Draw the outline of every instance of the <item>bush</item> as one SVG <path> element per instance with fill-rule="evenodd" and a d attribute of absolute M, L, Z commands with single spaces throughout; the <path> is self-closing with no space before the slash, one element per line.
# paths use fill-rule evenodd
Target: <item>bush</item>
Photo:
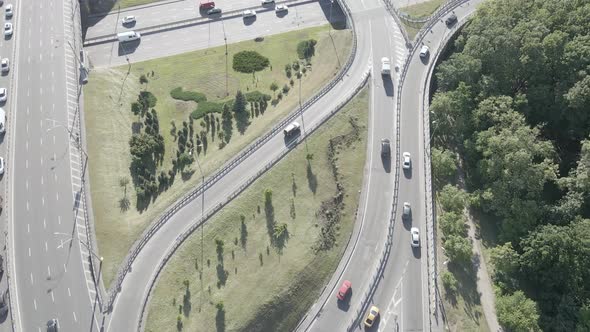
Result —
<path fill-rule="evenodd" d="M 457 281 L 453 274 L 447 271 L 446 271 L 442 273 L 441 277 L 444 288 L 446 289 L 448 293 L 456 293 L 457 289 L 458 282 Z"/>
<path fill-rule="evenodd" d="M 198 108 L 190 114 L 193 119 L 199 119 L 205 116 L 206 114 L 211 113 L 221 113 L 223 109 L 223 103 L 218 103 L 205 101 L 198 104 Z"/>
<path fill-rule="evenodd" d="M 189 101 L 191 100 L 197 103 L 201 103 L 202 102 L 207 101 L 205 94 L 194 91 L 183 91 L 183 87 L 177 87 L 170 91 L 170 94 L 172 98 L 179 100 L 185 101 Z"/>
<path fill-rule="evenodd" d="M 300 59 L 310 59 L 315 53 L 315 46 L 317 43 L 317 41 L 313 39 L 309 39 L 311 40 L 307 40 L 299 42 L 297 46 L 297 52 Z"/>
<path fill-rule="evenodd" d="M 285 84 L 282 89 L 283 93 L 286 94 L 289 92 L 290 88 L 287 84 Z"/>
<path fill-rule="evenodd" d="M 236 53 L 233 57 L 233 63 L 232 68 L 236 71 L 244 73 L 251 73 L 265 69 L 270 64 L 269 59 L 265 57 L 254 51 L 243 51 Z"/>
<path fill-rule="evenodd" d="M 249 102 L 260 102 L 264 100 L 268 101 L 271 100 L 271 96 L 267 94 L 262 93 L 258 91 L 253 91 L 245 94 L 246 100 Z M 272 83 L 275 84 L 277 83 Z"/>
<path fill-rule="evenodd" d="M 147 91 L 141 91 L 138 97 L 138 101 L 144 108 L 144 109 L 156 107 L 155 106 L 157 102 L 157 99 L 151 92 Z"/>
<path fill-rule="evenodd" d="M 468 194 L 464 191 L 452 185 L 446 184 L 439 193 L 438 197 L 443 209 L 446 211 L 452 211 L 461 214 L 467 202 Z"/>

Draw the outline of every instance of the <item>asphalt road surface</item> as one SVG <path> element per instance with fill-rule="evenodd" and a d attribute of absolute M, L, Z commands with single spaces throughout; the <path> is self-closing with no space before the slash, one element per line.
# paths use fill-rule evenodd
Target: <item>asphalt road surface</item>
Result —
<path fill-rule="evenodd" d="M 118 41 L 89 46 L 84 49 L 88 52 L 91 65 L 95 67 L 109 67 L 127 64 L 127 58 L 131 63 L 156 58 L 224 45 L 225 41 L 229 44 L 259 37 L 327 24 L 330 13 L 330 4 L 327 0 L 322 2 L 314 2 L 290 7 L 288 12 L 278 14 L 272 10 L 261 12 L 254 18 L 244 18 L 240 17 L 207 21 L 202 24 L 142 36 L 140 41 L 136 42 L 119 43 Z M 332 13 L 332 21 L 344 21 L 343 15 L 337 6 L 333 6 Z"/>
<path fill-rule="evenodd" d="M 77 77 L 71 68 L 75 63 L 66 41 L 72 30 L 71 23 L 64 18 L 72 12 L 71 3 L 58 0 L 39 1 L 13 1 L 15 14 L 13 18 L 14 34 L 11 41 L 16 48 L 11 63 L 12 90 L 10 91 L 13 104 L 8 111 L 7 134 L 10 139 L 11 154 L 6 166 L 10 180 L 10 216 L 12 245 L 12 271 L 14 282 L 13 296 L 17 331 L 44 331 L 48 320 L 57 318 L 62 331 L 96 331 L 97 327 L 94 315 L 95 303 L 87 285 L 88 269 L 79 241 L 86 241 L 78 233 L 86 233 L 79 215 L 81 211 L 73 192 L 80 189 L 80 157 L 77 151 L 72 150 L 68 130 L 72 130 L 74 108 L 71 103 L 71 96 L 76 94 L 75 88 Z"/>

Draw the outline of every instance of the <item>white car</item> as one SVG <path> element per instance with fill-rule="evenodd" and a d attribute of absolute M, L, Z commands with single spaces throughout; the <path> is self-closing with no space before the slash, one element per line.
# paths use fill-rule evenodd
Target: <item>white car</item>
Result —
<path fill-rule="evenodd" d="M 7 36 L 11 36 L 13 33 L 13 28 L 12 23 L 7 22 L 4 26 L 4 35 Z"/>
<path fill-rule="evenodd" d="M 0 102 L 6 102 L 7 98 L 7 92 L 6 88 L 0 88 Z"/>
<path fill-rule="evenodd" d="M 275 3 L 275 0 L 261 0 L 261 4 L 264 5 L 272 4 Z"/>
<path fill-rule="evenodd" d="M 404 152 L 403 155 L 403 169 L 410 169 L 411 167 L 411 156 L 409 152 Z"/>
<path fill-rule="evenodd" d="M 411 233 L 411 246 L 415 248 L 419 247 L 420 245 L 420 241 L 419 232 L 418 228 L 414 227 L 412 227 L 410 231 Z"/>
<path fill-rule="evenodd" d="M 136 23 L 136 17 L 131 15 L 129 16 L 125 16 L 122 20 L 122 25 L 126 25 L 134 23 Z"/>
<path fill-rule="evenodd" d="M 9 59 L 7 58 L 3 58 L 0 62 L 1 71 L 4 73 L 8 72 L 10 68 L 9 65 Z"/>
<path fill-rule="evenodd" d="M 411 206 L 409 202 L 404 202 L 403 204 L 403 208 L 402 219 L 406 220 L 410 218 L 411 214 Z"/>
<path fill-rule="evenodd" d="M 5 17 L 8 18 L 12 17 L 13 15 L 13 5 L 11 4 L 7 4 L 5 8 Z"/>
<path fill-rule="evenodd" d="M 391 74 L 391 64 L 389 58 L 385 57 L 384 56 L 381 60 L 381 65 L 382 63 L 381 70 L 381 74 L 387 76 Z"/>
<path fill-rule="evenodd" d="M 288 11 L 288 6 L 286 5 L 278 5 L 275 7 L 275 11 L 278 12 Z"/>
<path fill-rule="evenodd" d="M 4 158 L 2 157 L 0 157 L 0 175 L 4 174 L 5 167 Z"/>
<path fill-rule="evenodd" d="M 419 54 L 421 58 L 425 58 L 427 57 L 429 53 L 429 49 L 427 45 L 423 45 L 420 51 L 420 54 Z"/>
<path fill-rule="evenodd" d="M 251 17 L 255 17 L 256 15 L 256 11 L 254 10 L 245 10 L 244 12 L 243 10 L 242 16 L 245 18 Z"/>

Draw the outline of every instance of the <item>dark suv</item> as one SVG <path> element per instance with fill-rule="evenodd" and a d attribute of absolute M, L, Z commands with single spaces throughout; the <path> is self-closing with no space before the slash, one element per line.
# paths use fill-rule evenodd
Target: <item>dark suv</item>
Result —
<path fill-rule="evenodd" d="M 447 26 L 451 26 L 455 24 L 457 21 L 457 16 L 455 14 L 451 14 L 445 21 L 445 22 Z"/>

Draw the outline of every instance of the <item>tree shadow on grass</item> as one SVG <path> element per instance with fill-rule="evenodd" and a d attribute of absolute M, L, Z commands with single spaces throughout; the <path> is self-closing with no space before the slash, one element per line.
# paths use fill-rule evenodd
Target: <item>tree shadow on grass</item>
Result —
<path fill-rule="evenodd" d="M 244 111 L 242 112 L 236 112 L 235 114 L 236 126 L 240 134 L 244 134 L 247 128 L 250 124 L 249 117 L 249 113 L 248 111 Z"/>
<path fill-rule="evenodd" d="M 219 310 L 218 308 L 216 316 L 216 331 L 219 332 L 223 332 L 226 330 L 225 323 L 225 311 L 223 310 Z"/>
<path fill-rule="evenodd" d="M 224 269 L 224 265 L 221 263 L 219 264 L 217 264 L 216 269 L 218 281 L 217 285 L 218 287 L 219 288 L 224 285 L 226 284 L 227 280 L 229 274 L 227 270 Z"/>
<path fill-rule="evenodd" d="M 242 247 L 244 248 L 246 247 L 248 234 L 247 227 L 244 221 L 241 222 L 240 233 L 240 242 Z"/>
<path fill-rule="evenodd" d="M 464 309 L 465 313 L 472 321 L 477 323 L 481 319 L 482 315 L 475 307 L 480 305 L 480 295 L 477 290 L 477 283 L 476 285 L 477 278 L 476 271 L 473 265 L 469 264 L 464 265 L 448 262 L 448 268 L 449 272 L 453 273 L 458 282 L 457 289 L 457 293 L 464 299 Z M 455 305 L 451 302 L 455 307 L 456 303 L 456 297 L 455 299 Z"/>
<path fill-rule="evenodd" d="M 312 167 L 310 162 L 308 162 L 307 167 L 307 177 L 309 189 L 311 190 L 314 195 L 315 195 L 317 188 L 318 184 L 317 180 L 317 176 L 313 173 Z"/>
<path fill-rule="evenodd" d="M 191 293 L 189 289 L 189 287 L 187 287 L 184 295 L 183 296 L 183 313 L 185 317 L 189 317 L 190 312 L 192 308 L 192 305 L 190 300 L 191 298 Z"/>
<path fill-rule="evenodd" d="M 272 200 L 265 200 L 265 209 L 264 207 L 268 235 L 272 240 L 274 233 L 275 219 L 274 208 L 272 204 Z"/>

